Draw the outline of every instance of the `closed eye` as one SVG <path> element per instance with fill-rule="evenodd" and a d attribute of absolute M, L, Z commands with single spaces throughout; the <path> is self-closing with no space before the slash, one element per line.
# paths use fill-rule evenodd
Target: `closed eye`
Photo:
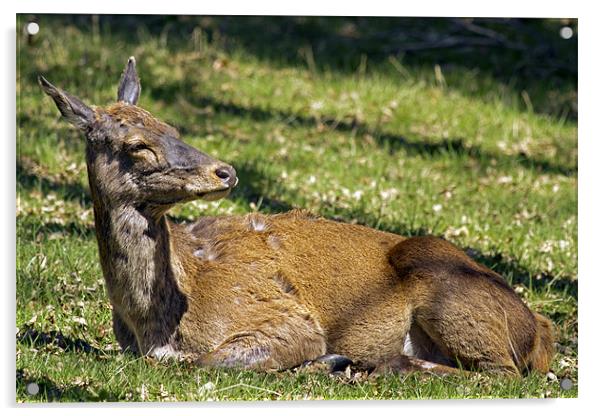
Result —
<path fill-rule="evenodd" d="M 137 143 L 130 146 L 129 145 L 128 151 L 132 153 L 138 152 L 142 150 L 150 150 L 150 148 L 144 143 Z"/>
<path fill-rule="evenodd" d="M 159 163 L 159 158 L 153 149 L 144 143 L 138 143 L 129 147 L 128 150 L 129 154 L 135 159 L 141 161 L 158 165 Z"/>

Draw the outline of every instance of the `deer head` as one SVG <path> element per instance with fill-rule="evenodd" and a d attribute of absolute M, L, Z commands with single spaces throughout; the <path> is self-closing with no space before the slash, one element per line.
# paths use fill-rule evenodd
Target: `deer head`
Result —
<path fill-rule="evenodd" d="M 63 117 L 86 134 L 86 159 L 92 192 L 102 199 L 104 203 L 113 205 L 128 204 L 160 214 L 166 212 L 173 204 L 200 198 L 214 200 L 227 196 L 238 181 L 235 170 L 230 166 L 199 151 L 181 141 L 177 130 L 159 120 L 137 105 L 141 89 L 135 66 L 135 59 L 130 57 L 119 84 L 116 103 L 104 108 L 87 106 L 83 101 L 56 87 L 41 76 L 37 79 L 45 93 L 52 97 Z"/>

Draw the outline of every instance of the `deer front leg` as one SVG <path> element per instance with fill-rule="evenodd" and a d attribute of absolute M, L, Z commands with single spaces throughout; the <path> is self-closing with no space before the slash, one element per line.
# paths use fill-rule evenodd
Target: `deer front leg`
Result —
<path fill-rule="evenodd" d="M 181 358 L 181 354 L 175 350 L 171 343 L 167 342 L 156 342 L 143 338 L 142 343 L 139 342 L 134 332 L 128 327 L 123 318 L 113 309 L 113 328 L 115 336 L 121 348 L 124 353 L 132 353 L 135 355 L 142 355 L 155 358 L 161 360 L 171 358 Z M 151 330 L 150 333 L 157 332 Z"/>
<path fill-rule="evenodd" d="M 139 350 L 136 338 L 134 334 L 132 333 L 123 320 L 115 310 L 112 311 L 113 328 L 115 336 L 123 352 L 129 352 L 139 356 Z"/>
<path fill-rule="evenodd" d="M 199 364 L 212 367 L 234 367 L 265 370 L 279 370 L 291 368 L 299 365 L 308 360 L 312 360 L 324 354 L 326 350 L 326 344 L 323 332 L 317 322 L 307 312 L 291 310 L 283 311 L 280 307 L 279 314 L 269 315 L 276 312 L 271 308 L 261 313 L 255 314 L 254 322 L 249 326 L 249 330 L 242 330 L 231 335 L 214 350 L 200 358 Z"/>

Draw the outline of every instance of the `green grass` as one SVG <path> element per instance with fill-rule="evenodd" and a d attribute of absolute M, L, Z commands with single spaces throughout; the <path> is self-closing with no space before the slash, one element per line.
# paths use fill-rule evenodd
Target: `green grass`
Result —
<path fill-rule="evenodd" d="M 457 65 L 448 73 L 423 65 L 394 66 L 389 59 L 368 60 L 364 67 L 345 61 L 345 51 L 333 50 L 329 61 L 317 51 L 311 59 L 306 52 L 279 59 L 266 43 L 262 50 L 209 28 L 213 21 L 185 21 L 191 31 L 169 32 L 148 24 L 119 28 L 119 22 L 87 28 L 81 19 L 39 16 L 41 31 L 30 43 L 18 32 L 17 135 L 17 401 L 143 400 L 388 399 L 491 397 L 577 397 L 577 125 L 573 118 L 545 108 L 545 98 L 525 107 L 523 90 L 484 67 L 474 71 Z M 202 215 L 240 214 L 256 210 L 271 213 L 302 206 L 326 217 L 363 224 L 404 235 L 433 234 L 446 237 L 483 263 L 504 275 L 531 308 L 554 319 L 558 333 L 558 352 L 551 368 L 558 378 L 571 378 L 575 387 L 564 392 L 557 381 L 535 373 L 518 380 L 478 374 L 448 377 L 421 375 L 346 378 L 292 371 L 271 374 L 200 369 L 181 363 L 158 363 L 121 354 L 111 331 L 109 305 L 99 264 L 83 154 L 83 138 L 58 117 L 58 111 L 34 82 L 38 73 L 92 104 L 104 105 L 114 100 L 121 71 L 129 55 L 136 55 L 143 88 L 140 105 L 179 128 L 187 142 L 233 165 L 239 173 L 240 185 L 226 201 L 189 203 L 170 212 L 178 220 L 191 220 Z M 525 87 L 537 98 L 540 91 L 575 94 L 568 84 L 554 88 L 534 81 Z M 287 38 L 273 47 L 302 52 L 304 43 Z M 32 381 L 41 387 L 39 395 L 28 395 L 25 387 Z M 19 29 L 27 19 L 18 17 Z"/>

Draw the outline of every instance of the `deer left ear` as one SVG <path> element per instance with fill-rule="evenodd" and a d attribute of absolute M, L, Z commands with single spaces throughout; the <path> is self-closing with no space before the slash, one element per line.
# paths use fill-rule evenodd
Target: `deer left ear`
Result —
<path fill-rule="evenodd" d="M 43 76 L 39 76 L 38 81 L 41 87 L 46 94 L 52 97 L 59 110 L 64 118 L 73 125 L 85 131 L 89 125 L 93 123 L 95 118 L 94 111 L 79 99 L 56 87 L 46 80 Z"/>
<path fill-rule="evenodd" d="M 117 100 L 125 102 L 132 105 L 137 105 L 141 90 L 140 81 L 136 69 L 136 62 L 133 56 L 129 58 L 129 59 L 120 81 L 118 92 Z"/>

